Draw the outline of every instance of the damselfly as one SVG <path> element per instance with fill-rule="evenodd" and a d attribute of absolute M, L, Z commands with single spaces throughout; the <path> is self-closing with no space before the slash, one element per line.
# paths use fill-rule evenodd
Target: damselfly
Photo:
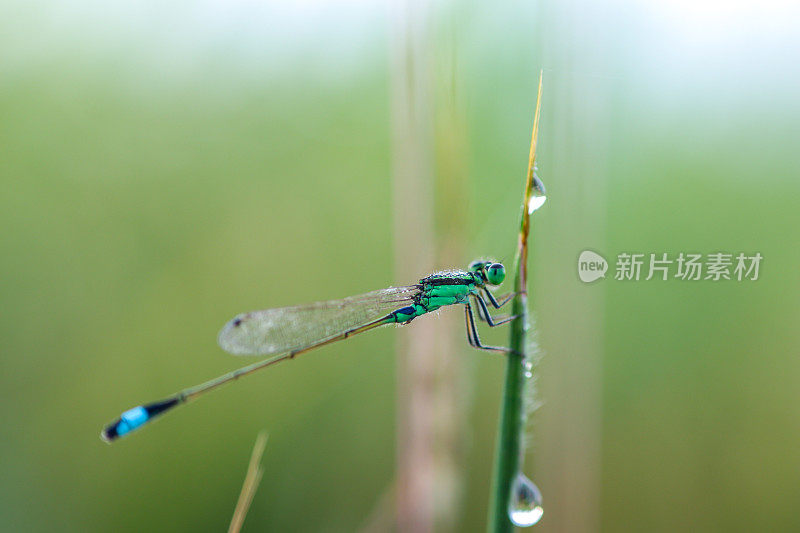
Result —
<path fill-rule="evenodd" d="M 501 325 L 515 317 L 494 318 L 490 315 L 487 302 L 497 310 L 510 300 L 513 294 L 505 295 L 498 300 L 488 289 L 503 283 L 506 274 L 503 264 L 491 261 L 474 261 L 466 271 L 456 270 L 438 272 L 420 280 L 418 284 L 381 290 L 342 299 L 297 306 L 271 309 L 241 314 L 235 317 L 224 326 L 218 337 L 219 345 L 228 352 L 237 355 L 252 355 L 273 356 L 196 386 L 185 389 L 168 398 L 136 407 L 125 412 L 116 420 L 104 428 L 101 437 L 110 442 L 131 432 L 169 410 L 229 382 L 256 371 L 321 346 L 388 324 L 407 324 L 416 318 L 445 306 L 460 304 L 465 306 L 466 333 L 469 344 L 479 349 L 508 352 L 508 348 L 482 345 L 478 334 L 473 307 L 474 302 L 479 318 L 491 326 Z"/>

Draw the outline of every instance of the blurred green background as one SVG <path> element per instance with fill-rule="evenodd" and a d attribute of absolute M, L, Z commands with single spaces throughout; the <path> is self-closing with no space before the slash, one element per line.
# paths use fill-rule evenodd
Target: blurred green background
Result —
<path fill-rule="evenodd" d="M 395 339 L 411 330 L 389 328 L 330 347 L 224 389 L 111 447 L 99 441 L 99 429 L 123 410 L 225 372 L 243 362 L 221 352 L 214 340 L 220 325 L 239 311 L 339 297 L 412 280 L 393 277 L 389 40 L 396 15 L 383 4 L 362 1 L 282 3 L 233 2 L 108 4 L 5 1 L 0 6 L 0 396 L 0 528 L 4 531 L 224 531 L 230 519 L 257 431 L 269 430 L 262 481 L 245 524 L 245 531 L 353 531 L 363 526 L 393 482 L 396 450 Z M 526 470 L 545 494 L 541 531 L 800 531 L 800 412 L 798 196 L 800 192 L 797 7 L 782 3 L 516 3 L 456 2 L 429 7 L 434 80 L 448 80 L 457 94 L 467 152 L 460 189 L 467 191 L 464 264 L 482 254 L 511 260 L 538 74 L 543 67 L 545 82 L 538 165 L 550 198 L 533 223 L 532 292 L 542 359 L 537 372 L 541 407 L 533 419 Z M 586 286 L 577 279 L 576 256 L 589 247 L 613 259 L 619 252 L 759 252 L 765 257 L 756 282 L 602 281 Z M 504 361 L 462 345 L 469 380 L 462 490 L 454 531 L 483 531 Z M 503 333 L 487 332 L 486 340 L 503 343 Z"/>

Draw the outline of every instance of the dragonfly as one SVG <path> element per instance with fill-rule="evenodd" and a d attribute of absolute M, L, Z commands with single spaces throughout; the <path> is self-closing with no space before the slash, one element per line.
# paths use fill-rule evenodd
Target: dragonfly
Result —
<path fill-rule="evenodd" d="M 269 357 L 193 387 L 187 388 L 165 399 L 138 406 L 126 411 L 102 430 L 101 437 L 109 443 L 129 434 L 170 410 L 232 381 L 306 352 L 388 324 L 406 325 L 416 318 L 447 306 L 464 304 L 467 341 L 474 348 L 498 352 L 511 352 L 508 348 L 481 344 L 476 324 L 475 309 L 480 320 L 493 327 L 509 322 L 516 316 L 491 317 L 488 306 L 499 309 L 514 297 L 514 292 L 496 298 L 489 289 L 501 285 L 506 276 L 504 264 L 488 260 L 478 260 L 470 263 L 467 270 L 440 271 L 421 279 L 414 285 L 389 288 L 346 298 L 303 305 L 262 310 L 240 314 L 225 324 L 218 336 L 218 343 L 226 351 L 235 355 L 257 355 Z"/>

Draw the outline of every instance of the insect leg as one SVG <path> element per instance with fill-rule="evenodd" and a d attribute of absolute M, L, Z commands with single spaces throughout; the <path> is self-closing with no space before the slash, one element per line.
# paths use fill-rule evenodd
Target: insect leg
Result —
<path fill-rule="evenodd" d="M 470 330 L 471 331 L 473 343 L 470 344 L 476 348 L 489 351 L 497 351 L 507 353 L 514 351 L 506 347 L 486 346 L 481 344 L 478 334 L 472 309 L 470 303 L 465 303 L 466 312 L 466 317 L 468 324 L 468 335 Z"/>
<path fill-rule="evenodd" d="M 508 322 L 514 319 L 517 315 L 508 316 L 504 317 L 500 317 L 493 319 L 489 313 L 486 303 L 480 295 L 475 294 L 474 296 L 477 303 L 478 304 L 479 316 L 483 315 L 485 316 L 484 321 L 491 327 L 499 326 Z"/>

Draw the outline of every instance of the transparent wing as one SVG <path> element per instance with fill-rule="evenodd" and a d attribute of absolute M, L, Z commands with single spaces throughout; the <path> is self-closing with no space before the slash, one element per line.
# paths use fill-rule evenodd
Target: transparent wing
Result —
<path fill-rule="evenodd" d="M 236 316 L 223 327 L 218 336 L 218 343 L 225 351 L 237 355 L 268 355 L 282 353 L 307 346 L 342 333 L 350 329 L 377 319 L 407 304 L 419 291 L 417 285 L 384 289 L 342 299 L 297 306 L 270 309 L 245 313 Z"/>

